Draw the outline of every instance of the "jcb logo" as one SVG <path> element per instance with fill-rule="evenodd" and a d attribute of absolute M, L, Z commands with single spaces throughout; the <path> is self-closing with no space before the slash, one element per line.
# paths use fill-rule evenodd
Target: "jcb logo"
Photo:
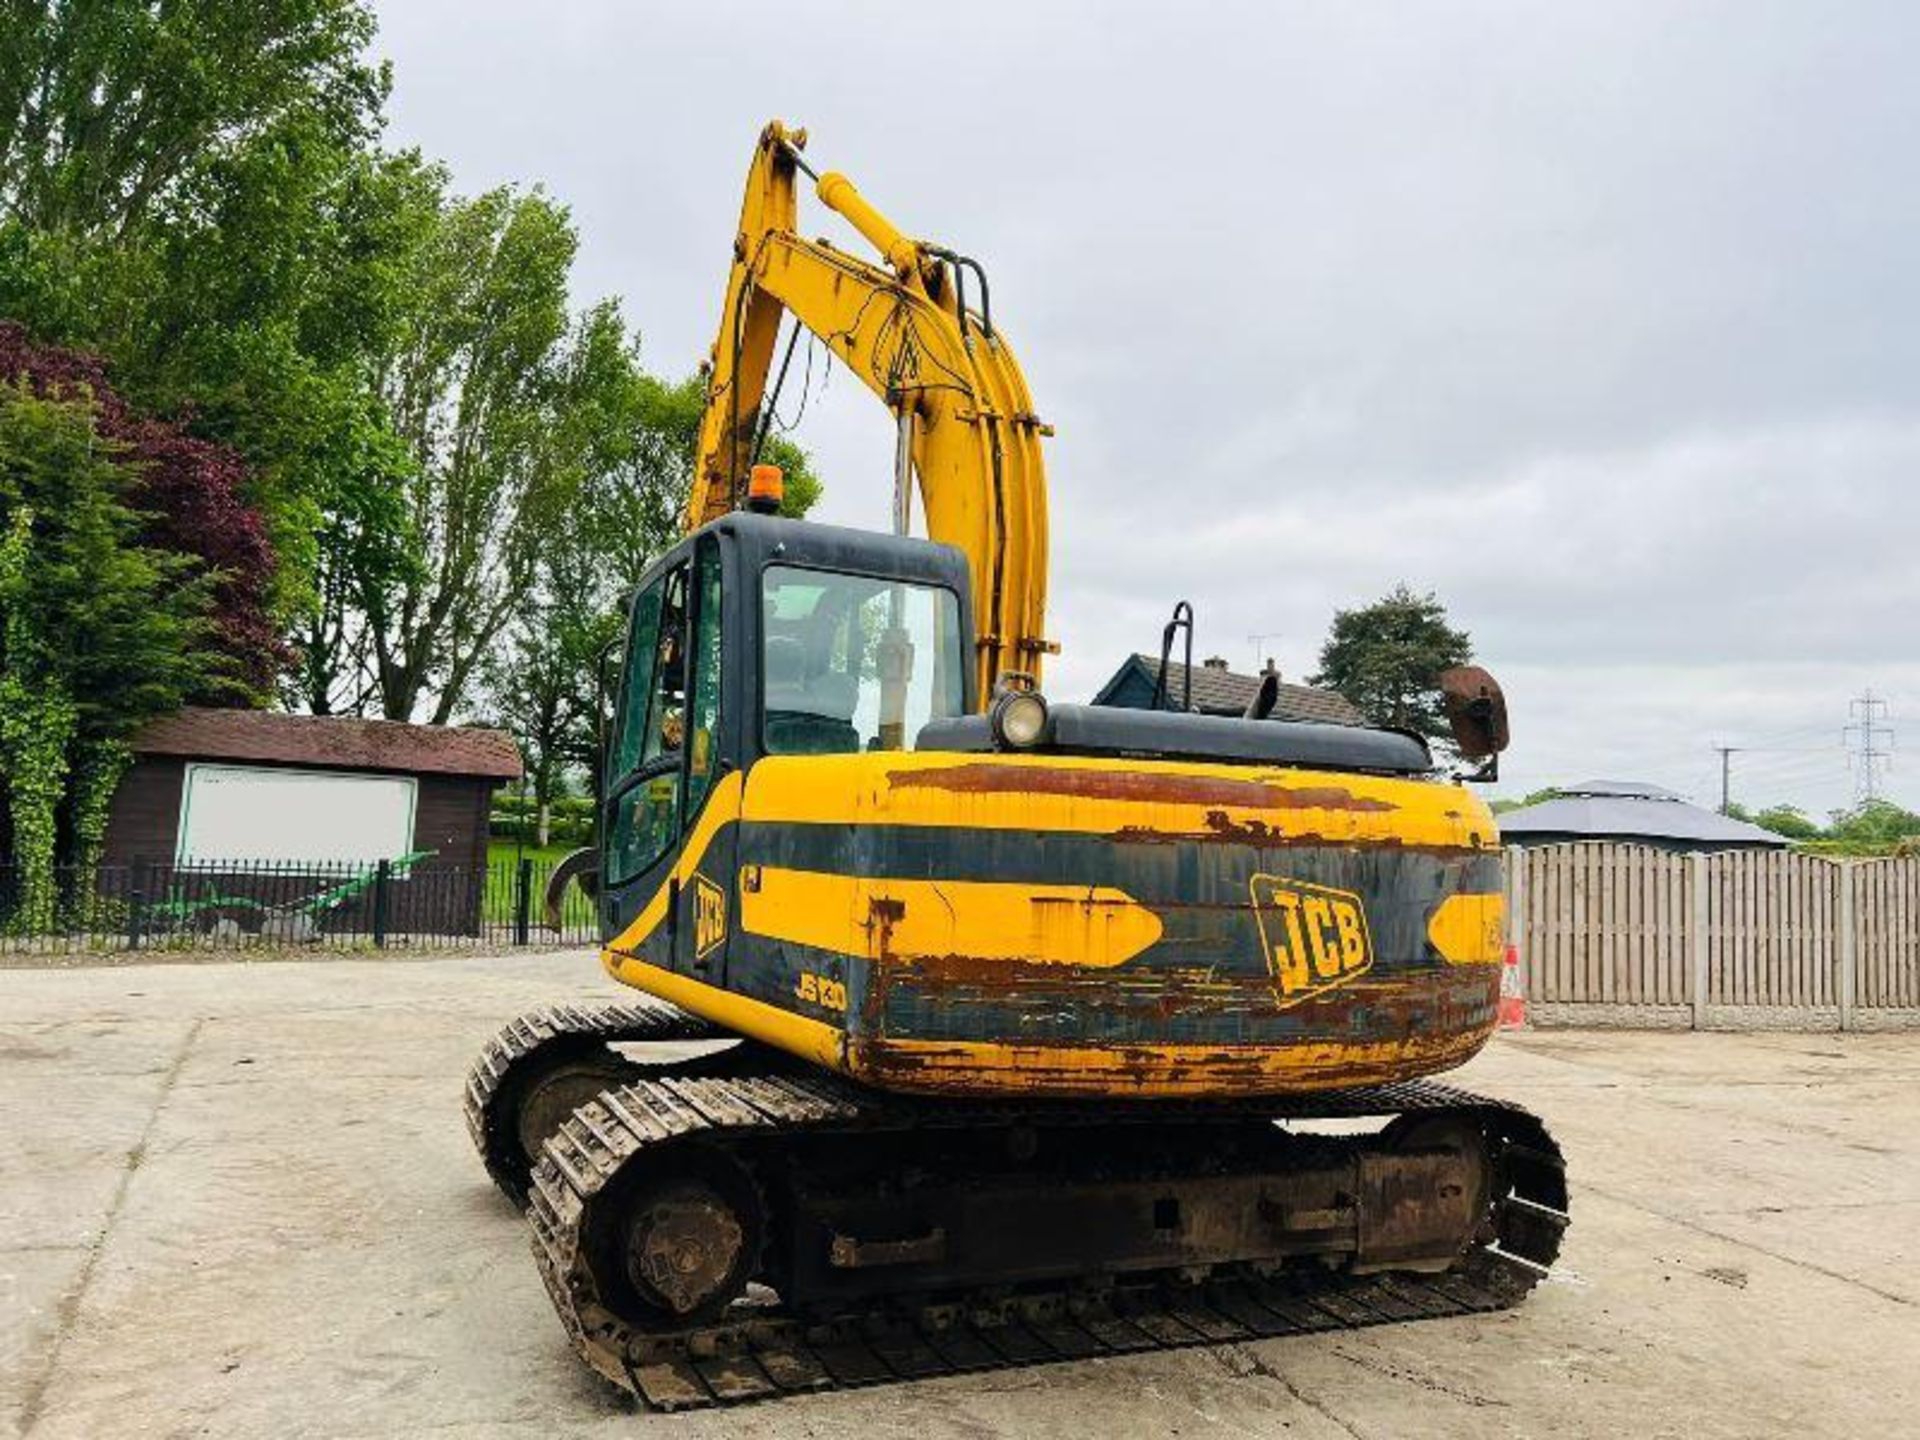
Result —
<path fill-rule="evenodd" d="M 1373 952 L 1362 902 L 1355 893 L 1266 875 L 1254 875 L 1250 882 L 1252 901 L 1280 1006 L 1285 1006 L 1350 981 L 1371 968 Z"/>
<path fill-rule="evenodd" d="M 696 958 L 700 960 L 725 941 L 727 933 L 727 899 L 724 891 L 703 875 L 696 875 L 694 886 Z"/>

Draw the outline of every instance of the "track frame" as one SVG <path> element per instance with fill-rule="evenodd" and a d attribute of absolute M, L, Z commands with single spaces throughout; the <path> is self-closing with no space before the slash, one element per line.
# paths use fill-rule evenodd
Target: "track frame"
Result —
<path fill-rule="evenodd" d="M 1541 1122 L 1522 1108 L 1431 1081 L 1225 1103 L 1163 1102 L 1130 1106 L 947 1101 L 876 1093 L 836 1077 L 782 1066 L 740 1074 L 751 1054 L 715 1061 L 664 1056 L 578 1109 L 548 1138 L 531 1178 L 528 1215 L 537 1267 L 575 1349 L 589 1366 L 649 1409 L 677 1410 L 937 1375 L 1492 1311 L 1516 1304 L 1550 1270 L 1568 1221 L 1564 1163 Z M 1374 1273 L 1356 1273 L 1352 1245 L 1330 1244 L 1329 1263 L 1204 1261 L 1063 1281 L 882 1285 L 872 1294 L 823 1295 L 812 1285 L 800 1307 L 757 1285 L 716 1318 L 692 1325 L 638 1327 L 601 1297 L 594 1236 L 595 1200 L 694 1145 L 746 1157 L 764 1174 L 766 1156 L 804 1139 L 879 1145 L 925 1131 L 996 1133 L 1018 1148 L 1022 1131 L 1075 1129 L 1125 1145 L 1150 1127 L 1241 1126 L 1321 1120 L 1382 1120 L 1405 1127 L 1470 1123 L 1485 1140 L 1488 1186 L 1471 1240 L 1443 1273 L 1401 1273 L 1390 1247 L 1373 1258 Z M 511 1069 L 584 1029 L 611 1043 L 727 1039 L 729 1034 L 657 1002 L 640 1006 L 556 1007 L 537 1024 L 509 1026 L 514 1043 L 489 1047 L 468 1087 L 469 1126 L 478 1146 L 503 1129 L 489 1102 L 511 1093 Z M 908 1272 L 922 1255 L 872 1256 L 882 1275 Z"/>

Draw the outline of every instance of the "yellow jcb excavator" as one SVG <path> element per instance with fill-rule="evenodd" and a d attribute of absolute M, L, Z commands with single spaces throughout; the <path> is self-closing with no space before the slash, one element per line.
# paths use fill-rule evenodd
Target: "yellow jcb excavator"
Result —
<path fill-rule="evenodd" d="M 529 1216 L 538 1268 L 586 1363 L 651 1406 L 677 1408 L 959 1370 L 1473 1312 L 1513 1304 L 1548 1270 L 1568 1216 L 1557 1146 L 1527 1111 L 1419 1079 L 1466 1061 L 1494 1029 L 1501 955 L 1498 838 L 1490 812 L 1409 733 L 1266 719 L 1270 690 L 1241 718 L 1049 703 L 1043 693 L 1046 509 L 1039 422 L 975 261 L 900 233 L 840 175 L 812 176 L 801 133 L 773 123 L 760 136 L 741 209 L 683 539 L 638 580 L 605 775 L 598 886 L 606 970 L 644 996 L 626 1004 L 555 1006 L 515 1020 L 486 1048 L 468 1080 L 465 1113 L 487 1170 Z M 780 474 L 758 463 L 771 406 L 766 393 L 783 312 L 873 390 L 896 420 L 893 534 L 835 528 L 778 517 Z M 1459 750 L 1491 766 L 1507 735 L 1498 689 L 1482 671 L 1446 677 Z M 878 265 L 797 233 L 799 176 L 878 250 Z M 906 534 L 916 481 L 928 539 Z"/>

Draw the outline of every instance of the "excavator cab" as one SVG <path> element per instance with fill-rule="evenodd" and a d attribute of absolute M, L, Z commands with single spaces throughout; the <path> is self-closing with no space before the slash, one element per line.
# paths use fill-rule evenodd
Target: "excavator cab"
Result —
<path fill-rule="evenodd" d="M 724 986 L 729 913 L 737 910 L 737 826 L 747 773 L 765 756 L 818 757 L 913 749 L 923 728 L 975 710 L 967 562 L 953 546 L 741 512 L 702 527 L 651 566 L 633 592 L 612 737 L 605 758 L 600 897 L 603 933 L 610 941 L 655 916 L 633 953 L 647 964 Z M 701 852 L 684 874 L 675 868 L 690 844 Z"/>

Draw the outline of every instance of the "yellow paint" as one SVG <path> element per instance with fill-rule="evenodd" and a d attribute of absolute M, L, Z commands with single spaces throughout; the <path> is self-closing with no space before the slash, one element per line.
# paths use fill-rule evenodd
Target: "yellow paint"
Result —
<path fill-rule="evenodd" d="M 1128 831 L 1213 838 L 1221 826 L 1264 825 L 1277 836 L 1327 843 L 1383 842 L 1411 846 L 1491 848 L 1498 844 L 1494 819 L 1480 798 L 1461 787 L 1424 781 L 1282 768 L 1089 756 L 868 752 L 848 755 L 767 757 L 754 764 L 742 809 L 743 818 L 764 823 L 873 824 L 1112 834 Z M 1230 788 L 1249 785 L 1266 788 L 1266 801 L 1152 801 L 1093 794 L 1103 776 L 1221 783 Z M 999 771 L 1065 772 L 1084 778 L 1082 793 L 1048 793 L 1038 788 L 981 792 L 939 783 L 939 774 L 974 767 Z M 1341 798 L 1338 804 L 1297 803 L 1317 796 Z"/>
<path fill-rule="evenodd" d="M 1503 899 L 1496 893 L 1450 895 L 1437 907 L 1429 922 L 1427 937 L 1448 963 L 1459 965 L 1499 965 L 1504 957 L 1503 924 Z"/>
<path fill-rule="evenodd" d="M 614 978 L 679 1006 L 736 1032 L 777 1047 L 830 1069 L 845 1070 L 845 1037 L 838 1026 L 815 1020 L 646 962 L 613 946 L 603 951 L 603 963 Z"/>
<path fill-rule="evenodd" d="M 742 890 L 742 929 L 759 936 L 833 951 L 896 960 L 961 955 L 981 959 L 1106 968 L 1123 964 L 1159 941 L 1163 928 L 1161 917 L 1116 888 L 1016 882 L 980 882 L 879 879 L 772 867 L 761 868 L 758 891 Z"/>
<path fill-rule="evenodd" d="M 1361 897 L 1355 893 L 1258 873 L 1250 878 L 1249 893 L 1275 984 L 1276 1001 L 1281 1009 L 1360 977 L 1371 967 L 1374 955 Z"/>
<path fill-rule="evenodd" d="M 1038 673 L 1051 645 L 1043 638 L 1048 561 L 1047 504 L 1039 422 L 1026 381 L 1003 334 L 988 338 L 976 313 L 981 295 L 970 278 L 967 323 L 958 318 L 951 267 L 927 246 L 909 238 L 841 175 L 825 174 L 816 187 L 821 201 L 847 218 L 887 261 L 880 267 L 799 234 L 796 154 L 806 135 L 775 122 L 763 129 L 749 170 L 700 428 L 685 524 L 688 531 L 731 512 L 752 456 L 752 441 L 783 313 L 805 326 L 898 417 L 910 416 L 912 456 L 929 537 L 958 546 L 969 562 L 976 629 L 978 696 L 983 707 L 1003 670 Z"/>

